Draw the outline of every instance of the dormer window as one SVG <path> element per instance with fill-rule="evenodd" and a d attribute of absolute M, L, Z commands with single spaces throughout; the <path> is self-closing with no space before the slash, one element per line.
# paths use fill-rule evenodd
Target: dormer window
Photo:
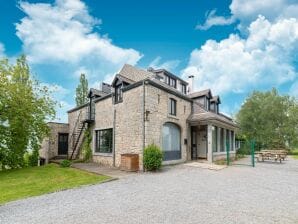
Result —
<path fill-rule="evenodd" d="M 165 78 L 165 82 L 170 86 L 174 88 L 176 88 L 176 83 L 177 83 L 176 79 L 170 77 L 166 75 Z"/>
<path fill-rule="evenodd" d="M 115 103 L 117 103 L 122 102 L 123 98 L 122 87 L 122 85 L 119 85 L 115 87 Z"/>
<path fill-rule="evenodd" d="M 186 85 L 185 84 L 181 84 L 181 92 L 184 94 L 186 94 Z"/>

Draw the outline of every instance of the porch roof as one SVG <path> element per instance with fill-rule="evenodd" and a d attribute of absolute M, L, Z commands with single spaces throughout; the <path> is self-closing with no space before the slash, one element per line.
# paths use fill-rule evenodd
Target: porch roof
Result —
<path fill-rule="evenodd" d="M 239 128 L 239 127 L 232 119 L 228 119 L 228 118 L 219 114 L 218 114 L 211 112 L 205 111 L 207 112 L 192 114 L 190 115 L 187 120 L 190 123 L 195 123 L 193 124 L 200 122 L 210 122 L 214 121 L 220 123 L 224 123 L 222 124 L 230 126 L 234 128 Z"/>

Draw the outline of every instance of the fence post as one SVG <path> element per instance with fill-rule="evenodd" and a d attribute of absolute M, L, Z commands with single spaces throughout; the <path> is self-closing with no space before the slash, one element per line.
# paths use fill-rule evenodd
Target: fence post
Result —
<path fill-rule="evenodd" d="M 226 144 L 227 154 L 227 166 L 231 165 L 230 164 L 230 147 L 229 149 L 230 145 L 228 141 Z"/>
<path fill-rule="evenodd" d="M 251 142 L 251 153 L 252 153 L 251 157 L 252 163 L 252 167 L 255 167 L 255 141 L 254 138 Z"/>

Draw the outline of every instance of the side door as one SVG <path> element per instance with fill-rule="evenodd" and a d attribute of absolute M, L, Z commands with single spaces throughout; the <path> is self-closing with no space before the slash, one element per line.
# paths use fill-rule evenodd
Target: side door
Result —
<path fill-rule="evenodd" d="M 59 133 L 58 136 L 58 155 L 67 155 L 68 153 L 68 134 L 66 133 Z"/>

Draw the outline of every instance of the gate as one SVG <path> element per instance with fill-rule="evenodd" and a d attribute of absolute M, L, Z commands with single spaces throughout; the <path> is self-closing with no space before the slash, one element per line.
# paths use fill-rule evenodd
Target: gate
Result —
<path fill-rule="evenodd" d="M 255 167 L 255 140 L 241 140 L 236 142 L 236 154 L 232 155 L 231 155 L 229 142 L 226 144 L 227 152 L 227 165 L 242 165 Z"/>

